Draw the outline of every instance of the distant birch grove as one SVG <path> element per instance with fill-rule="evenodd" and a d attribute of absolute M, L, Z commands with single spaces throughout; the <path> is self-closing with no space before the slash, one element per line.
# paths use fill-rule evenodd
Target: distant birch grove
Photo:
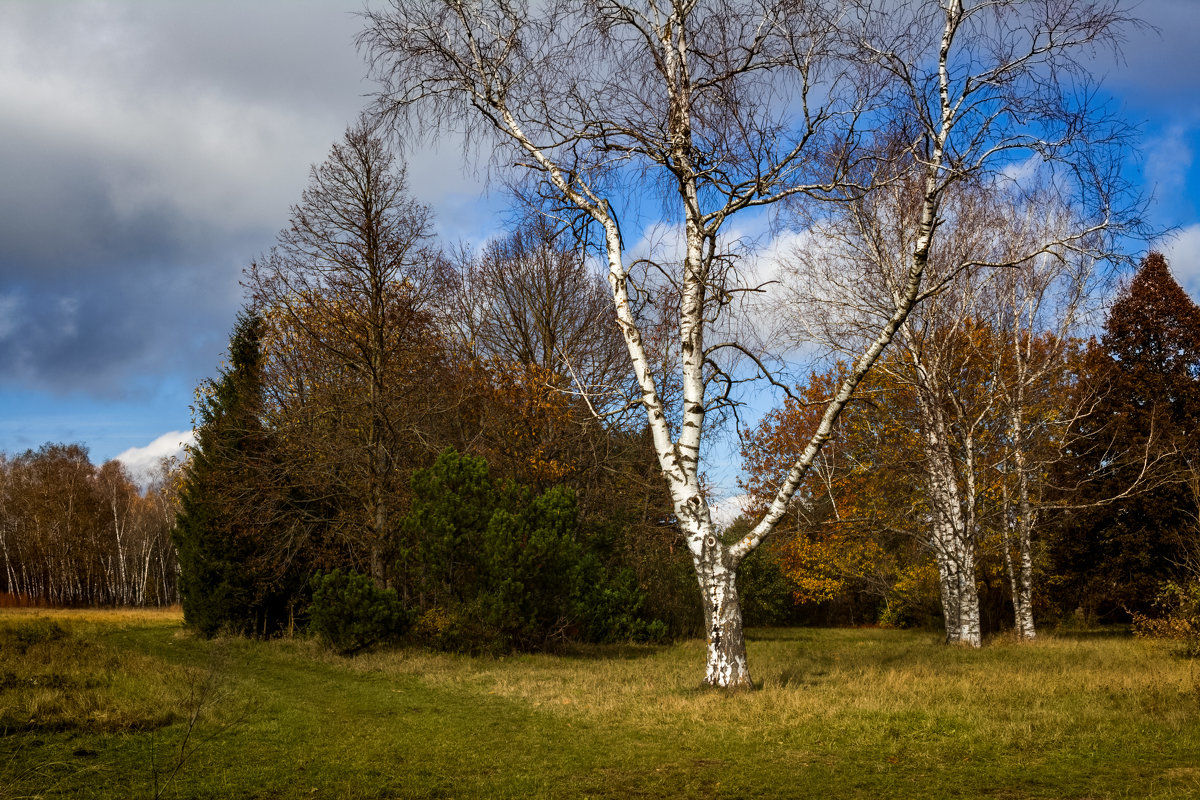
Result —
<path fill-rule="evenodd" d="M 170 534 L 175 522 L 175 487 L 170 463 L 164 463 L 157 478 L 145 492 L 135 486 L 121 462 L 110 461 L 96 468 L 83 446 L 51 444 L 10 458 L 0 454 L 0 592 L 12 603 L 28 602 L 61 605 L 122 606 L 168 605 L 178 602 L 178 565 Z"/>

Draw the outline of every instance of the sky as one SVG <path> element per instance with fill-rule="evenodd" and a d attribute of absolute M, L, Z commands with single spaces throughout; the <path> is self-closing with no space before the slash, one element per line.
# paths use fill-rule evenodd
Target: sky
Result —
<path fill-rule="evenodd" d="M 307 182 L 309 166 L 320 162 L 362 108 L 373 88 L 354 43 L 362 0 L 0 0 L 0 451 L 13 455 L 49 442 L 81 442 L 96 464 L 118 456 L 135 470 L 177 449 L 189 436 L 194 389 L 218 369 L 243 295 L 239 282 L 243 268 L 271 245 Z M 1129 34 L 1121 62 L 1104 56 L 1096 65 L 1116 111 L 1142 128 L 1133 173 L 1152 200 L 1150 220 L 1176 236 L 1158 243 L 1192 298 L 1200 298 L 1200 59 L 1194 32 L 1200 25 L 1200 0 L 1145 0 L 1136 9 L 1149 27 Z M 435 210 L 437 233 L 445 242 L 481 241 L 500 227 L 503 204 L 464 159 L 457 142 L 430 142 L 406 151 L 412 192 Z"/>

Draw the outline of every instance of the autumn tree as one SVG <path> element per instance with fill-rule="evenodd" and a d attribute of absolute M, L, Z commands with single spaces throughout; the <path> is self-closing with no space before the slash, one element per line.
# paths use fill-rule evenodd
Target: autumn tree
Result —
<path fill-rule="evenodd" d="M 905 390 L 892 396 L 904 402 L 881 405 L 918 443 L 925 526 L 919 538 L 937 560 L 947 641 L 978 647 L 982 641 L 978 559 L 983 554 L 999 553 L 1008 574 L 1016 626 L 1024 638 L 1032 638 L 1032 536 L 1050 463 L 1063 456 L 1062 441 L 1071 420 L 1086 412 L 1089 395 L 1072 391 L 1071 362 L 1077 332 L 1100 283 L 1096 266 L 1106 241 L 1059 193 L 1029 184 L 1015 187 L 1002 176 L 965 177 L 943 195 L 938 247 L 929 260 L 928 275 L 939 290 L 899 327 L 893 355 L 880 362 L 881 382 Z M 794 301 L 813 310 L 811 329 L 837 353 L 855 340 L 858 314 L 885 315 L 905 264 L 901 255 L 912 248 L 917 229 L 912 180 L 899 180 L 891 186 L 847 207 L 844 215 L 821 228 L 829 233 L 823 250 L 796 255 L 792 269 L 807 280 Z M 857 264 L 849 270 L 830 270 L 825 258 L 839 265 Z"/>
<path fill-rule="evenodd" d="M 1069 509 L 1056 518 L 1054 528 L 1055 592 L 1064 611 L 1082 610 L 1108 618 L 1122 617 L 1129 611 L 1148 612 L 1162 582 L 1183 577 L 1186 548 L 1179 532 L 1193 530 L 1197 512 L 1195 493 L 1190 490 L 1191 468 L 1197 461 L 1197 427 L 1200 422 L 1200 310 L 1174 279 L 1163 255 L 1152 251 L 1111 308 L 1099 344 L 1087 355 L 1084 379 L 1105 388 L 1094 413 L 1080 420 L 1073 430 L 1076 459 L 1056 471 L 1058 486 L 1066 492 L 1058 499 Z"/>
<path fill-rule="evenodd" d="M 310 181 L 273 251 L 250 267 L 245 277 L 255 311 L 270 325 L 267 340 L 272 402 L 281 437 L 320 488 L 311 494 L 337 493 L 336 516 L 329 521 L 373 578 L 383 581 L 385 548 L 394 528 L 398 468 L 415 448 L 413 426 L 427 408 L 428 380 L 422 371 L 437 360 L 429 304 L 439 260 L 429 246 L 431 212 L 409 194 L 404 168 L 366 121 L 360 120 L 310 173 Z"/>
<path fill-rule="evenodd" d="M 912 524 L 923 505 L 912 489 L 919 484 L 918 455 L 910 434 L 913 421 L 902 413 L 906 400 L 904 388 L 892 385 L 878 371 L 860 388 L 858 398 L 843 413 L 776 534 L 779 557 L 793 587 L 793 597 L 800 604 L 835 603 L 855 609 L 873 621 L 876 607 L 897 608 L 901 583 L 922 558 L 914 553 Z M 837 365 L 823 373 L 812 373 L 781 406 L 767 413 L 742 441 L 742 484 L 755 507 L 762 508 L 773 498 L 782 464 L 790 463 L 804 447 L 821 418 L 826 400 L 844 375 L 845 365 Z M 882 614 L 884 621 L 900 620 L 901 612 Z"/>
<path fill-rule="evenodd" d="M 152 532 L 143 545 L 142 562 L 145 602 L 161 604 L 179 603 L 178 584 L 179 567 L 176 549 L 172 540 L 172 533 L 176 523 L 185 469 L 177 457 L 163 457 L 144 494 L 145 529 Z"/>
<path fill-rule="evenodd" d="M 450 325 L 474 357 L 495 362 L 534 365 L 555 375 L 562 389 L 581 397 L 624 398 L 620 387 L 627 381 L 623 340 L 611 314 L 611 301 L 605 282 L 589 266 L 576 242 L 539 215 L 520 223 L 511 233 L 490 242 L 477 254 L 467 254 L 458 259 L 453 299 L 448 308 Z"/>
<path fill-rule="evenodd" d="M 594 234 L 657 455 L 701 590 L 708 641 L 707 683 L 727 687 L 750 686 L 735 578 L 739 563 L 769 535 L 783 515 L 845 404 L 917 302 L 931 290 L 924 278 L 946 190 L 971 173 L 1012 162 L 1020 151 L 1081 161 L 1097 141 L 1093 109 L 1068 100 L 1071 78 L 1084 73 L 1074 55 L 1081 46 L 1112 39 L 1124 18 L 1120 2 L 1035 5 L 1006 1 L 891 4 L 691 2 L 656 3 L 562 0 L 536 5 L 504 0 L 479 4 L 393 0 L 385 11 L 368 12 L 361 42 L 382 87 L 377 108 L 382 117 L 425 133 L 454 128 L 493 145 L 498 163 L 511 166 L 547 210 Z M 794 198 L 855 199 L 878 183 L 891 183 L 896 172 L 860 146 L 865 129 L 891 129 L 893 110 L 911 135 L 902 149 L 916 176 L 913 247 L 884 317 L 865 322 L 865 345 L 826 408 L 824 417 L 760 521 L 736 543 L 720 542 L 699 477 L 707 415 L 729 403 L 734 354 L 763 365 L 743 340 L 709 337 L 746 283 L 724 234 L 738 216 Z M 639 194 L 661 189 L 665 222 L 681 230 L 680 256 L 655 265 L 677 300 L 677 360 L 670 375 L 655 373 L 646 348 L 646 321 L 637 315 L 638 273 L 628 261 L 620 222 L 637 216 L 637 203 L 622 202 L 624 184 Z M 663 392 L 675 378 L 680 388 L 679 402 L 666 406 Z"/>

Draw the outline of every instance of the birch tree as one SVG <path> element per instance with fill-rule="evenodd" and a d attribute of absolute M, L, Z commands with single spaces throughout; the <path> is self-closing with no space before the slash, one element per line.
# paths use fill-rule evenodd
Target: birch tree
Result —
<path fill-rule="evenodd" d="M 492 146 L 496 165 L 534 186 L 545 210 L 594 235 L 605 266 L 613 302 L 656 451 L 702 595 L 708 641 L 706 683 L 724 687 L 750 687 L 735 578 L 738 564 L 773 531 L 832 429 L 837 416 L 916 303 L 933 290 L 924 280 L 945 190 L 963 177 L 1024 148 L 1052 156 L 1073 155 L 1094 131 L 1091 109 L 1063 105 L 1061 89 L 1079 72 L 1073 50 L 1114 36 L 1123 18 L 1120 0 L 1036 2 L 838 2 L 775 0 L 553 0 L 535 5 L 513 0 L 391 0 L 383 11 L 368 12 L 360 43 L 381 86 L 377 109 L 382 118 L 424 133 L 462 132 L 469 142 Z M 762 518 L 737 542 L 722 544 L 699 480 L 707 417 L 730 402 L 730 355 L 764 363 L 744 341 L 710 338 L 739 291 L 749 289 L 724 236 L 735 219 L 787 201 L 854 199 L 889 174 L 861 144 L 872 130 L 890 129 L 896 112 L 911 134 L 904 151 L 918 165 L 917 230 L 890 309 L 851 364 L 810 441 L 778 485 L 777 494 Z M 663 402 L 664 377 L 652 371 L 636 306 L 640 288 L 622 237 L 621 220 L 634 221 L 652 192 L 660 195 L 665 221 L 682 229 L 681 254 L 661 270 L 678 294 L 679 400 L 671 408 Z M 623 203 L 625 188 L 638 199 Z"/>
<path fill-rule="evenodd" d="M 1004 426 L 999 529 L 1004 563 L 1011 589 L 1016 636 L 1027 641 L 1037 637 L 1033 612 L 1034 572 L 1034 534 L 1048 492 L 1047 477 L 1060 461 L 1069 458 L 1068 431 L 1093 409 L 1096 397 L 1072 376 L 1072 366 L 1078 360 L 1079 336 L 1098 291 L 1107 283 L 1104 275 L 1087 256 L 1063 259 L 1043 255 L 1021 269 L 998 271 L 985 292 L 997 337 L 995 391 Z M 1040 213 L 1039 218 L 1053 220 L 1061 214 Z"/>

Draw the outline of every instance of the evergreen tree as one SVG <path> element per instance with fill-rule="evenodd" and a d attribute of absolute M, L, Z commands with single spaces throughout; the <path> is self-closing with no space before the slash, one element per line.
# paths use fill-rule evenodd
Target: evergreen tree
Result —
<path fill-rule="evenodd" d="M 1183 544 L 1180 533 L 1192 529 L 1197 514 L 1196 501 L 1186 479 L 1189 464 L 1196 464 L 1200 449 L 1196 436 L 1200 418 L 1200 309 L 1177 283 L 1161 253 L 1150 253 L 1129 285 L 1111 309 L 1101 341 L 1087 357 L 1083 382 L 1099 392 L 1099 403 L 1080 431 L 1079 456 L 1062 482 L 1074 487 L 1065 504 L 1083 507 L 1063 514 L 1055 526 L 1052 549 L 1056 575 L 1051 584 L 1064 612 L 1080 608 L 1104 618 L 1124 618 L 1129 611 L 1147 612 L 1164 582 L 1176 578 Z M 1113 503 L 1132 488 L 1140 490 Z"/>
<path fill-rule="evenodd" d="M 240 315 L 229 345 L 229 364 L 216 380 L 207 380 L 198 391 L 196 444 L 190 448 L 174 536 L 180 563 L 180 592 L 186 622 L 210 637 L 222 629 L 266 636 L 287 621 L 291 582 L 280 575 L 264 535 L 273 504 L 271 494 L 272 447 L 270 434 L 262 424 L 260 317 L 245 313 Z"/>

